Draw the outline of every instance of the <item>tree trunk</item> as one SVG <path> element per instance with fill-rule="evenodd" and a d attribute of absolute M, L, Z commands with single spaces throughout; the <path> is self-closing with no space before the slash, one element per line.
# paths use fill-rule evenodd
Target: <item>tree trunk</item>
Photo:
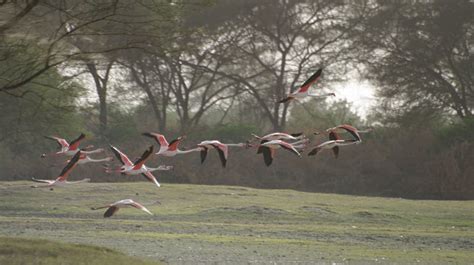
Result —
<path fill-rule="evenodd" d="M 94 62 L 90 61 L 86 63 L 87 66 L 96 86 L 96 91 L 99 98 L 99 127 L 100 133 L 102 137 L 106 137 L 107 133 L 108 125 L 107 102 L 107 87 L 109 75 L 111 69 L 114 63 L 113 60 L 108 63 L 104 77 L 101 77 L 97 70 L 96 64 Z"/>

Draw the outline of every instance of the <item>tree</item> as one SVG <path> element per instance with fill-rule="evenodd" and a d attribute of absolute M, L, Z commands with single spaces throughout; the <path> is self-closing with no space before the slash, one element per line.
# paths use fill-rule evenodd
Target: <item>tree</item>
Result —
<path fill-rule="evenodd" d="M 395 2 L 389 3 L 380 3 L 367 20 L 363 27 L 358 28 L 360 32 L 359 46 L 365 49 L 361 61 L 365 63 L 366 71 L 366 77 L 375 81 L 378 88 L 378 96 L 382 98 L 381 102 L 384 109 L 385 117 L 389 119 L 409 113 L 423 113 L 427 114 L 439 111 L 446 113 L 453 113 L 462 119 L 472 117 L 474 105 L 474 59 L 472 47 L 472 42 L 474 30 L 474 4 L 468 0 L 448 2 L 444 1 L 432 1 L 412 3 Z"/>
<path fill-rule="evenodd" d="M 230 64 L 240 66 L 225 72 L 219 71 L 221 75 L 240 83 L 255 100 L 261 109 L 264 116 L 271 124 L 274 130 L 280 130 L 285 128 L 290 105 L 275 103 L 290 91 L 294 90 L 319 68 L 325 68 L 325 79 L 330 81 L 330 73 L 344 73 L 344 62 L 349 59 L 345 56 L 351 48 L 350 41 L 347 37 L 351 28 L 355 27 L 363 19 L 357 12 L 346 12 L 351 8 L 340 2 L 328 1 L 281 1 L 249 1 L 253 4 L 234 19 L 224 22 L 218 31 L 222 34 L 217 41 L 226 42 L 236 50 Z"/>
<path fill-rule="evenodd" d="M 114 16 L 117 9 L 117 1 L 91 1 L 86 4 L 77 6 L 77 3 L 66 1 L 51 2 L 31 1 L 26 1 L 26 6 L 16 1 L 4 1 L 0 6 L 0 14 L 10 17 L 6 23 L 0 26 L 1 32 L 1 42 L 3 47 L 0 53 L 0 60 L 5 61 L 12 57 L 15 57 L 25 44 L 34 42 L 38 44 L 35 49 L 37 54 L 22 61 L 17 61 L 17 64 L 0 73 L 0 91 L 13 91 L 32 81 L 49 70 L 72 60 L 76 60 L 82 55 L 80 51 L 70 48 L 69 42 L 78 32 L 87 28 L 91 28 L 94 24 L 105 21 Z M 21 11 L 13 15 L 9 14 L 9 10 L 14 10 L 19 7 Z M 67 24 L 75 20 L 74 28 L 67 30 Z M 107 51 L 95 49 L 86 52 L 90 53 L 99 53 Z"/>
<path fill-rule="evenodd" d="M 171 85 L 172 79 L 167 76 L 169 71 L 159 58 L 153 55 L 139 58 L 129 66 L 131 79 L 144 91 L 150 104 L 156 119 L 158 125 L 157 128 L 161 133 L 165 133 L 167 129 L 167 115 L 168 109 L 171 99 Z"/>

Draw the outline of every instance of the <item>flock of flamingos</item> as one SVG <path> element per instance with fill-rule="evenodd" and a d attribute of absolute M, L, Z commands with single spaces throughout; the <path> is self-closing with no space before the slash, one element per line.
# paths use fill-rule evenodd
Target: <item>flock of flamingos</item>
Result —
<path fill-rule="evenodd" d="M 205 161 L 208 151 L 214 148 L 218 153 L 222 166 L 226 166 L 229 151 L 229 147 L 256 148 L 258 154 L 262 154 L 264 162 L 267 166 L 271 165 L 277 149 L 284 149 L 298 156 L 309 147 L 309 139 L 302 133 L 291 134 L 280 132 L 276 132 L 260 137 L 252 133 L 253 139 L 243 143 L 223 143 L 217 140 L 205 140 L 198 144 L 193 149 L 181 150 L 177 147 L 184 139 L 183 135 L 168 143 L 164 135 L 150 132 L 143 135 L 154 139 L 160 148 L 155 155 L 171 157 L 196 152 L 200 152 L 201 164 Z M 46 184 L 38 186 L 31 186 L 37 188 L 48 188 L 52 190 L 54 186 L 58 186 L 91 181 L 87 178 L 77 181 L 67 181 L 68 175 L 77 165 L 94 162 L 105 162 L 112 161 L 112 156 L 101 159 L 93 159 L 89 155 L 106 151 L 101 148 L 94 150 L 90 150 L 94 146 L 88 146 L 84 148 L 79 148 L 80 143 L 86 136 L 82 133 L 78 138 L 70 142 L 62 138 L 54 136 L 44 136 L 59 143 L 60 150 L 50 154 L 42 154 L 43 158 L 51 155 L 71 157 L 57 178 L 53 180 L 45 180 L 32 178 L 33 181 Z M 106 173 L 119 173 L 129 175 L 142 175 L 158 187 L 161 186 L 152 172 L 160 170 L 171 170 L 171 166 L 146 167 L 145 163 L 155 150 L 153 145 L 146 150 L 139 159 L 134 162 L 124 153 L 114 146 L 110 145 L 111 150 L 122 165 L 117 168 L 104 167 Z M 315 134 L 327 135 L 329 139 L 311 148 L 307 156 L 312 156 L 323 150 L 332 149 L 334 156 L 338 157 L 340 147 L 355 144 L 361 143 L 360 131 L 351 125 L 343 124 Z M 286 98 L 277 103 L 285 103 L 308 96 L 319 97 L 335 96 L 333 93 L 318 95 L 308 93 L 310 86 L 317 81 L 322 73 L 322 68 L 315 73 L 295 91 L 289 94 Z M 110 217 L 122 207 L 132 207 L 142 210 L 151 215 L 150 211 L 141 204 L 130 199 L 124 199 L 104 206 L 92 208 L 93 210 L 107 208 L 104 217 Z M 343 139 L 340 135 L 341 131 L 351 134 L 351 139 Z"/>

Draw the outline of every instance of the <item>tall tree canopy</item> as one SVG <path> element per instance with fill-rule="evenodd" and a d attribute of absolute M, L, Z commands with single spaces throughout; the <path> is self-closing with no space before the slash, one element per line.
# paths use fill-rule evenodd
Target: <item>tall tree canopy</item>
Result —
<path fill-rule="evenodd" d="M 388 118 L 406 113 L 436 110 L 451 111 L 461 118 L 472 117 L 474 105 L 474 37 L 474 2 L 466 0 L 458 1 L 438 1 L 404 2 L 396 1 L 377 5 L 374 12 L 369 16 L 364 27 L 360 27 L 360 46 L 365 49 L 363 59 L 366 69 L 366 77 L 373 80 L 376 84 Z"/>

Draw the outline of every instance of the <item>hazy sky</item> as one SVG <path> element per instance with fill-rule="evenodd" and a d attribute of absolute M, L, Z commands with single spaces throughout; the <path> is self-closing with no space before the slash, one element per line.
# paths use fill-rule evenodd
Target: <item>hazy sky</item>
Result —
<path fill-rule="evenodd" d="M 367 81 L 361 81 L 354 79 L 349 81 L 335 85 L 334 90 L 336 94 L 336 98 L 331 98 L 331 100 L 338 100 L 345 99 L 352 104 L 353 110 L 357 112 L 360 117 L 364 118 L 367 116 L 369 109 L 375 104 L 374 87 Z"/>

